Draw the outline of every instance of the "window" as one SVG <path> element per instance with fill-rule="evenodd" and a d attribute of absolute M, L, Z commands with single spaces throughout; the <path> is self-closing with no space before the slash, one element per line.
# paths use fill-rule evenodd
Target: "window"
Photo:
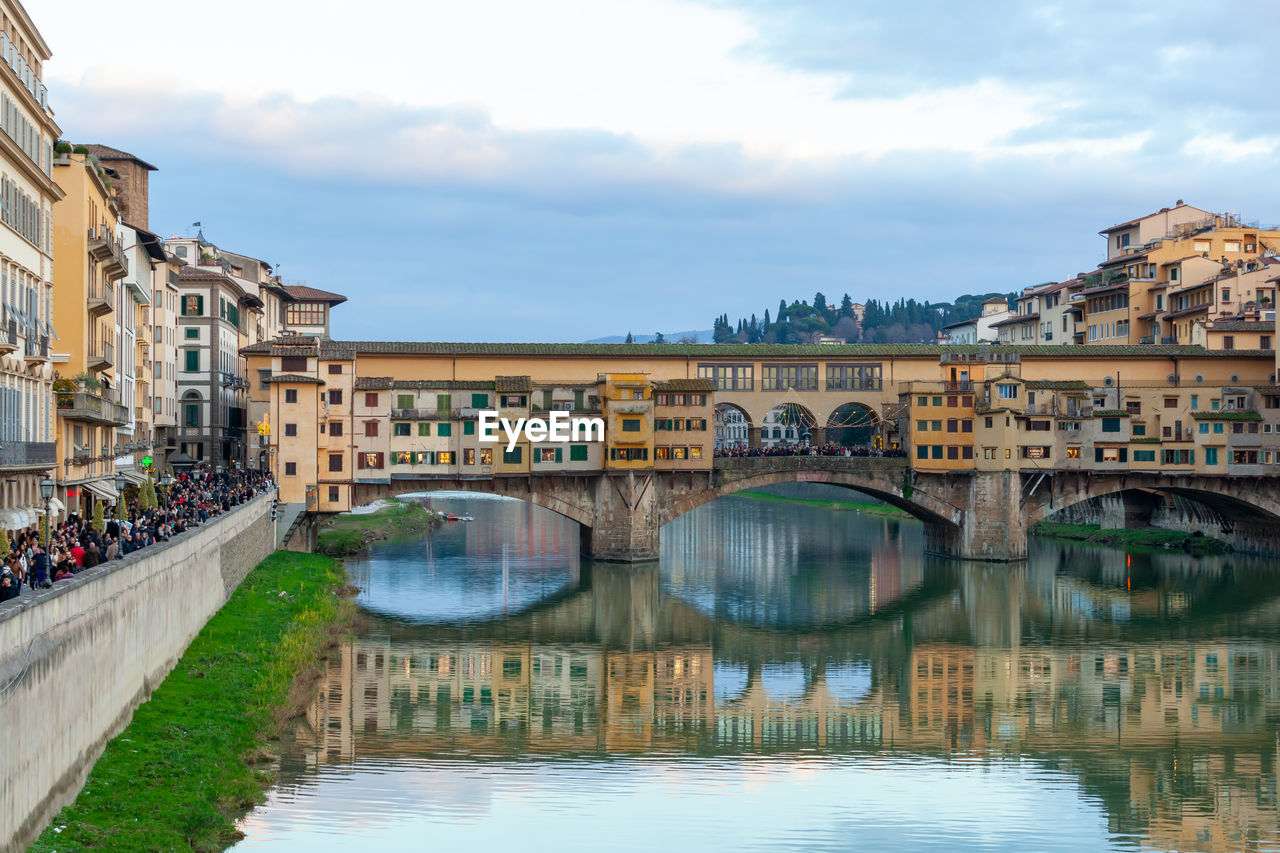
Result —
<path fill-rule="evenodd" d="M 1214 434 L 1223 434 L 1224 430 L 1224 424 L 1221 422 L 1217 422 L 1213 424 L 1213 430 Z"/>
<path fill-rule="evenodd" d="M 942 396 L 936 396 L 932 398 L 932 406 L 942 406 Z"/>
<path fill-rule="evenodd" d="M 1105 433 L 1116 433 L 1120 432 L 1120 418 L 1103 418 L 1102 420 L 1101 431 Z"/>
<path fill-rule="evenodd" d="M 329 375 L 340 375 L 342 372 L 342 368 L 341 364 L 334 363 L 327 366 L 327 371 Z"/>
<path fill-rule="evenodd" d="M 476 452 L 474 448 L 468 448 L 463 450 L 463 465 L 474 465 L 476 460 Z"/>
<path fill-rule="evenodd" d="M 928 406 L 928 397 L 924 396 L 917 397 L 917 406 Z"/>
<path fill-rule="evenodd" d="M 184 334 L 186 339 L 199 339 L 199 328 L 188 328 L 184 330 Z"/>
<path fill-rule="evenodd" d="M 491 465 L 493 461 L 493 453 L 492 449 L 485 448 L 480 450 L 480 465 Z"/>
<path fill-rule="evenodd" d="M 640 432 L 640 420 L 637 418 L 623 418 L 621 424 L 623 432 Z"/>
<path fill-rule="evenodd" d="M 411 435 L 411 425 L 407 422 L 395 422 L 393 425 L 393 436 L 400 437 L 406 437 Z"/>
<path fill-rule="evenodd" d="M 958 395 L 949 395 L 947 399 L 946 405 L 953 408 L 958 406 L 959 400 Z"/>
<path fill-rule="evenodd" d="M 359 468 L 365 468 L 380 469 L 384 467 L 384 454 L 380 452 L 366 452 L 358 455 L 357 459 Z"/>
<path fill-rule="evenodd" d="M 418 436 L 430 436 L 430 422 L 418 422 Z"/>
<path fill-rule="evenodd" d="M 702 459 L 702 448 L 697 446 L 691 446 L 689 449 L 689 459 Z"/>
<path fill-rule="evenodd" d="M 297 462 L 286 462 L 284 466 L 285 470 L 284 472 L 286 476 L 296 476 L 297 472 Z"/>
<path fill-rule="evenodd" d="M 533 462 L 540 463 L 561 462 L 561 448 L 542 447 L 544 448 L 534 448 Z"/>
<path fill-rule="evenodd" d="M 448 422 L 440 422 L 437 426 L 437 436 L 442 437 L 447 437 L 451 436 L 451 430 L 452 424 Z"/>
<path fill-rule="evenodd" d="M 1230 335 L 1224 335 L 1223 338 L 1223 350 L 1234 350 L 1234 336 Z"/>
<path fill-rule="evenodd" d="M 184 370 L 187 372 L 198 372 L 200 368 L 199 365 L 199 351 L 195 349 L 186 349 L 184 352 Z"/>
<path fill-rule="evenodd" d="M 1127 448 L 1119 447 L 1095 447 L 1095 462 L 1127 462 L 1127 456 L 1128 452 Z"/>
<path fill-rule="evenodd" d="M 297 437 L 297 423 L 286 423 L 284 426 L 284 435 L 287 437 Z"/>
<path fill-rule="evenodd" d="M 374 420 L 364 421 L 365 430 L 363 434 L 367 437 L 378 437 L 378 421 Z"/>
<path fill-rule="evenodd" d="M 1214 447 L 1205 448 L 1205 464 L 1211 466 L 1218 465 L 1218 448 Z"/>
<path fill-rule="evenodd" d="M 284 394 L 284 402 L 287 404 L 296 404 L 298 401 L 298 393 L 297 389 L 285 389 Z"/>
<path fill-rule="evenodd" d="M 184 427 L 200 427 L 200 405 L 197 403 L 188 403 L 183 405 L 184 415 Z"/>
<path fill-rule="evenodd" d="M 959 447 L 955 445 L 949 445 L 947 448 L 947 458 L 950 460 L 955 460 L 959 458 Z"/>
<path fill-rule="evenodd" d="M 343 472 L 343 456 L 340 454 L 330 454 L 328 458 L 328 472 Z"/>
<path fill-rule="evenodd" d="M 463 422 L 463 435 L 476 435 L 477 423 L 478 422 L 469 420 Z"/>
<path fill-rule="evenodd" d="M 570 445 L 570 461 L 588 461 L 588 446 L 583 444 Z"/>
<path fill-rule="evenodd" d="M 1146 430 L 1145 424 L 1139 423 L 1135 423 L 1131 425 L 1131 432 L 1132 436 L 1137 437 L 1145 436 Z"/>
<path fill-rule="evenodd" d="M 918 459 L 928 459 L 928 447 L 924 445 L 918 445 L 916 448 L 916 455 Z"/>
<path fill-rule="evenodd" d="M 328 389 L 328 402 L 332 405 L 341 405 L 343 401 L 343 391 L 340 389 Z"/>
<path fill-rule="evenodd" d="M 943 445 L 934 445 L 930 447 L 931 459 L 943 459 Z"/>
<path fill-rule="evenodd" d="M 764 364 L 762 368 L 763 377 L 762 386 L 763 390 L 791 390 L 812 391 L 817 390 L 817 364 Z"/>
<path fill-rule="evenodd" d="M 378 393 L 365 393 L 365 407 L 370 408 L 376 408 L 378 405 Z"/>
<path fill-rule="evenodd" d="M 1070 446 L 1066 448 L 1066 458 L 1071 459 L 1079 459 L 1081 455 L 1081 448 L 1077 446 Z"/>
<path fill-rule="evenodd" d="M 984 422 L 984 427 L 988 429 L 993 428 L 993 417 L 985 417 Z"/>
<path fill-rule="evenodd" d="M 1184 465 L 1194 464 L 1194 451 L 1189 449 L 1164 449 L 1162 458 L 1163 464 Z"/>
<path fill-rule="evenodd" d="M 503 462 L 509 464 L 518 464 L 522 462 L 522 448 L 518 446 L 509 450 L 503 449 Z"/>
<path fill-rule="evenodd" d="M 986 447 L 983 451 L 983 458 L 989 460 L 994 460 L 996 457 L 996 448 L 990 447 Z"/>
<path fill-rule="evenodd" d="M 715 382 L 717 390 L 753 390 L 754 378 L 754 366 L 750 364 L 716 364 L 700 363 L 698 367 L 698 378 L 705 379 L 710 379 Z"/>
<path fill-rule="evenodd" d="M 1272 348 L 1271 343 L 1271 335 L 1260 335 L 1260 349 L 1268 350 Z"/>
<path fill-rule="evenodd" d="M 1164 408 L 1177 408 L 1178 404 L 1178 397 L 1165 397 L 1163 402 Z"/>
<path fill-rule="evenodd" d="M 414 398 L 412 394 L 398 394 L 396 408 L 403 409 L 410 409 L 414 408 Z"/>
<path fill-rule="evenodd" d="M 826 372 L 826 390 L 846 391 L 867 390 L 879 390 L 881 386 L 881 364 L 828 364 Z M 927 399 L 922 397 L 921 401 Z"/>
<path fill-rule="evenodd" d="M 340 491 L 338 486 L 330 486 L 328 489 L 328 501 L 331 503 L 337 503 L 340 499 Z"/>
<path fill-rule="evenodd" d="M 306 372 L 308 367 L 307 358 L 303 356 L 286 356 L 281 358 L 281 368 L 282 372 L 293 373 Z"/>
<path fill-rule="evenodd" d="M 437 464 L 453 464 L 453 458 L 454 456 L 452 451 L 439 451 L 436 455 L 436 460 Z"/>
<path fill-rule="evenodd" d="M 195 294 L 188 294 L 183 297 L 182 306 L 182 316 L 203 316 L 203 295 Z"/>
<path fill-rule="evenodd" d="M 917 431 L 928 431 L 928 426 L 929 422 L 925 420 L 918 420 L 917 423 Z"/>
<path fill-rule="evenodd" d="M 298 325 L 313 326 L 324 325 L 325 319 L 325 303 L 310 303 L 300 302 L 288 304 L 286 308 L 286 323 L 290 325 Z"/>
<path fill-rule="evenodd" d="M 437 406 L 437 411 L 440 413 L 447 413 L 451 412 L 451 394 L 438 394 L 436 400 Z"/>
<path fill-rule="evenodd" d="M 1135 449 L 1133 453 L 1133 461 L 1138 462 L 1155 462 L 1156 450 L 1147 450 Z"/>
<path fill-rule="evenodd" d="M 997 384 L 997 390 L 999 399 L 1017 399 L 1018 395 L 1018 385 L 1014 384 Z"/>
<path fill-rule="evenodd" d="M 958 419 L 952 418 L 947 420 L 946 425 L 946 431 L 949 433 L 954 433 L 959 431 L 959 423 Z"/>

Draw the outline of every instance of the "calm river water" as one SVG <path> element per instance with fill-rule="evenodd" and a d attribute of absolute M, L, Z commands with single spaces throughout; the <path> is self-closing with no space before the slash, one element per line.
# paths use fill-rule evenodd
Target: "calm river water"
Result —
<path fill-rule="evenodd" d="M 580 561 L 575 524 L 521 502 L 437 497 L 433 503 L 477 517 L 413 539 L 379 544 L 349 565 L 369 619 L 357 638 L 333 657 L 310 714 L 286 745 L 281 783 L 243 823 L 243 850 L 874 850 L 1280 850 L 1276 799 L 1280 720 L 1280 566 L 1248 558 L 1149 555 L 1039 541 L 1025 566 L 964 564 L 927 558 L 919 525 L 848 512 L 738 497 L 710 503 L 663 528 L 661 562 L 642 568 Z"/>

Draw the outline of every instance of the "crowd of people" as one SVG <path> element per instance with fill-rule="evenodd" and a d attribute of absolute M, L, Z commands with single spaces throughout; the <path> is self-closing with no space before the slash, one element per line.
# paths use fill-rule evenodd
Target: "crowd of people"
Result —
<path fill-rule="evenodd" d="M 166 541 L 208 521 L 251 499 L 272 486 L 269 474 L 260 471 L 184 472 L 168 486 L 156 488 L 156 507 L 142 507 L 136 498 L 127 505 L 124 519 L 104 518 L 101 530 L 95 529 L 92 519 L 73 513 L 50 530 L 47 550 L 36 527 L 0 534 L 8 537 L 8 550 L 0 570 L 0 602 L 19 596 L 25 586 L 31 589 L 48 587 L 59 581 L 74 577 L 77 572 Z"/>
<path fill-rule="evenodd" d="M 796 444 L 779 444 L 767 447 L 750 447 L 742 444 L 715 448 L 714 456 L 718 458 L 746 458 L 788 456 L 876 457 L 877 458 L 904 458 L 907 454 L 900 449 L 895 448 L 883 450 L 868 446 L 860 446 L 848 447 L 833 443 L 829 443 L 822 445 Z"/>

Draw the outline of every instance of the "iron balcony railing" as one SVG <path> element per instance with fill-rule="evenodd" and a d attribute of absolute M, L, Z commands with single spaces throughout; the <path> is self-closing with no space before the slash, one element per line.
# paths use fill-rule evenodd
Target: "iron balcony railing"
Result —
<path fill-rule="evenodd" d="M 0 443 L 0 468 L 12 469 L 25 468 L 52 467 L 56 465 L 56 446 L 54 442 L 4 441 Z"/>

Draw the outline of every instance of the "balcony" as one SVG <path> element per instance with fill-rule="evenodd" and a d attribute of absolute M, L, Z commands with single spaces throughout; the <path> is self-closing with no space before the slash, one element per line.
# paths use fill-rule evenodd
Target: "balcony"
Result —
<path fill-rule="evenodd" d="M 16 320 L 11 319 L 5 323 L 0 325 L 0 353 L 9 353 L 15 351 L 18 345 L 18 330 Z"/>
<path fill-rule="evenodd" d="M 24 356 L 24 360 L 28 363 L 48 360 L 50 356 L 50 348 L 48 335 L 36 335 L 32 334 L 27 336 Z"/>
<path fill-rule="evenodd" d="M 89 229 L 87 246 L 89 254 L 102 263 L 102 269 L 108 278 L 113 280 L 125 277 L 128 272 L 128 262 L 123 250 L 116 240 L 113 232 L 104 226 Z"/>
<path fill-rule="evenodd" d="M 6 441 L 0 444 L 0 469 L 9 470 L 32 469 L 46 469 L 56 466 L 56 446 L 54 442 L 38 442 Z"/>
<path fill-rule="evenodd" d="M 1044 334 L 1044 340 L 1049 341 L 1053 340 L 1053 331 L 1046 331 Z"/>
<path fill-rule="evenodd" d="M 1144 336 L 1139 339 L 1139 345 L 1150 345 L 1155 343 L 1155 338 L 1152 336 Z"/>
<path fill-rule="evenodd" d="M 1169 336 L 1165 336 L 1160 339 L 1160 343 L 1163 345 L 1174 345 L 1178 343 L 1176 337 Z"/>
<path fill-rule="evenodd" d="M 109 281 L 102 281 L 95 285 L 90 283 L 88 290 L 87 306 L 90 317 L 100 316 L 114 311 L 114 290 Z"/>
<path fill-rule="evenodd" d="M 122 426 L 131 422 L 129 413 L 125 407 L 116 401 L 90 391 L 56 392 L 56 401 L 59 416 L 71 420 L 80 420 L 103 424 Z"/>
<path fill-rule="evenodd" d="M 91 371 L 97 371 L 109 369 L 115 365 L 114 348 L 112 342 L 92 342 L 90 346 L 86 361 L 87 368 Z"/>

